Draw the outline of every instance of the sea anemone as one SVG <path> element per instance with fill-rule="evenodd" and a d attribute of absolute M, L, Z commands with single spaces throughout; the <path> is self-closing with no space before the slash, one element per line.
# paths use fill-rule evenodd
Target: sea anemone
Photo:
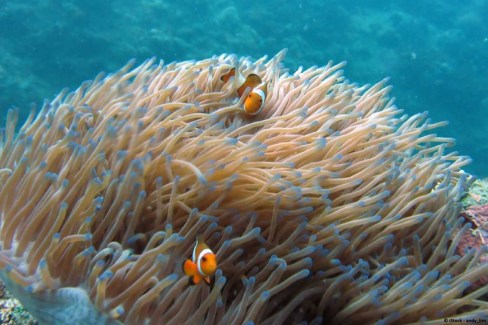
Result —
<path fill-rule="evenodd" d="M 131 70 L 131 63 L 113 75 L 100 75 L 70 93 L 63 91 L 37 114 L 33 113 L 16 134 L 16 111 L 9 112 L 0 150 L 0 277 L 31 313 L 42 323 L 213 324 L 237 324 L 251 322 L 270 324 L 309 322 L 313 323 L 408 322 L 487 316 L 488 302 L 479 299 L 488 288 L 472 288 L 471 283 L 488 271 L 488 264 L 479 262 L 486 249 L 470 250 L 462 257 L 456 254 L 459 238 L 471 226 L 458 217 L 461 206 L 459 201 L 471 178 L 460 169 L 470 160 L 447 150 L 454 140 L 437 136 L 431 130 L 446 123 L 431 123 L 424 113 L 407 117 L 394 105 L 383 82 L 370 87 L 352 84 L 341 75 L 343 64 L 315 67 L 290 74 L 282 65 L 283 51 L 273 58 L 256 60 L 227 55 L 196 61 L 165 64 L 152 59 Z M 268 94 L 263 111 L 251 118 L 242 111 L 243 98 L 236 96 L 236 77 L 225 83 L 219 78 L 233 67 L 244 75 L 255 73 L 268 83 Z M 180 266 L 190 255 L 198 235 L 217 253 L 218 268 L 211 286 L 190 284 Z"/>

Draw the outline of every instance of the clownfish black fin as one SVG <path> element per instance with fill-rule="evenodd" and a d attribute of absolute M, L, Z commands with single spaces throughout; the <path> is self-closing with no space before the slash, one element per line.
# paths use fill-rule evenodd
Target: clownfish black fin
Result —
<path fill-rule="evenodd" d="M 191 285 L 195 285 L 196 283 L 194 281 L 194 276 L 190 276 L 189 279 L 189 284 Z"/>
<path fill-rule="evenodd" d="M 214 277 L 204 277 L 203 279 L 205 283 L 209 286 L 210 290 L 212 290 L 213 289 L 215 284 Z"/>

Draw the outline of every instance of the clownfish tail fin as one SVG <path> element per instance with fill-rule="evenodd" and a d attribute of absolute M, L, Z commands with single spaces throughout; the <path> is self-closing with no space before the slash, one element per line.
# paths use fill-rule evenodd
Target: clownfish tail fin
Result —
<path fill-rule="evenodd" d="M 226 83 L 230 78 L 235 77 L 236 68 L 234 67 L 233 67 L 226 73 L 221 76 L 220 79 L 222 82 Z"/>

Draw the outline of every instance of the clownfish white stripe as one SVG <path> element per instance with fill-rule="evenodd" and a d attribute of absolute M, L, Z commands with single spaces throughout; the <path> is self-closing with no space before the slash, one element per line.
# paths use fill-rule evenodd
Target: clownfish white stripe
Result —
<path fill-rule="evenodd" d="M 264 106 L 264 104 L 266 97 L 265 93 L 260 89 L 254 89 L 253 92 L 257 94 L 262 98 L 263 102 L 262 106 L 263 104 Z"/>
<path fill-rule="evenodd" d="M 199 273 L 203 275 L 205 274 L 201 268 L 201 261 L 204 256 L 205 255 L 211 253 L 209 254 L 213 254 L 212 250 L 211 250 L 207 248 L 205 249 L 203 249 L 200 253 L 198 257 L 197 266 Z"/>
<path fill-rule="evenodd" d="M 245 102 L 244 109 L 248 115 L 254 116 L 255 115 L 259 114 L 262 109 L 264 106 L 266 98 L 266 93 L 263 89 L 263 87 L 266 87 L 266 84 L 262 83 L 252 90 L 251 94 L 255 94 L 255 99 L 251 102 L 250 102 L 248 107 L 248 105 L 247 99 Z M 253 106 L 257 103 L 257 99 L 256 96 L 259 96 L 260 100 L 260 105 L 261 106 L 257 107 Z"/>
<path fill-rule="evenodd" d="M 195 262 L 197 257 L 196 254 L 196 252 L 198 244 L 198 239 L 193 249 L 192 257 L 192 261 Z"/>

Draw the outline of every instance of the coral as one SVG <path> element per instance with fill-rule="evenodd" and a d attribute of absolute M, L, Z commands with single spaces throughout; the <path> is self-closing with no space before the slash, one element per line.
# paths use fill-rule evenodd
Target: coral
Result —
<path fill-rule="evenodd" d="M 458 255 L 463 256 L 469 252 L 473 247 L 482 252 L 480 258 L 481 263 L 488 263 L 488 253 L 485 249 L 483 254 L 483 249 L 487 247 L 488 243 L 488 205 L 477 205 L 475 206 L 470 206 L 461 212 L 461 216 L 465 219 L 465 223 L 469 223 L 473 229 L 470 231 L 464 231 L 459 234 L 460 238 L 456 238 L 459 242 L 456 252 Z M 475 282 L 474 286 L 488 286 L 488 275 L 484 275 Z"/>
<path fill-rule="evenodd" d="M 312 323 L 409 322 L 486 315 L 488 304 L 479 299 L 488 288 L 473 289 L 470 284 L 488 271 L 488 264 L 479 263 L 482 250 L 469 250 L 462 258 L 456 254 L 457 242 L 450 234 L 462 225 L 460 199 L 471 180 L 461 169 L 470 160 L 446 150 L 454 140 L 435 135 L 431 130 L 445 123 L 430 123 L 423 114 L 406 117 L 394 105 L 383 82 L 370 87 L 352 84 L 342 76 L 342 64 L 300 69 L 291 75 L 281 66 L 282 52 L 269 61 L 224 55 L 200 61 L 163 64 L 152 59 L 133 69 L 128 66 L 107 77 L 100 75 L 71 93 L 63 92 L 29 119 L 15 135 L 16 112 L 10 111 L 0 153 L 1 277 L 12 292 L 41 323 L 150 323 L 154 324 L 209 323 L 236 324 L 252 321 L 265 324 L 307 321 Z M 269 83 L 264 111 L 252 119 L 242 113 L 242 100 L 235 97 L 235 82 L 222 83 L 220 76 L 236 65 L 242 74 L 256 73 Z M 180 265 L 189 256 L 199 234 L 216 253 L 219 266 L 212 286 L 191 286 Z M 467 224 L 459 233 L 470 231 Z"/>
<path fill-rule="evenodd" d="M 30 325 L 36 325 L 37 323 L 27 311 L 21 306 L 19 301 L 11 296 L 9 292 L 6 289 L 4 284 L 0 282 L 0 323 L 2 324 L 17 325 L 15 324 Z"/>
<path fill-rule="evenodd" d="M 478 205 L 484 205 L 488 204 L 488 179 L 476 179 L 469 188 L 469 192 L 462 198 L 462 203 L 464 208 L 467 208 L 471 206 Z"/>

